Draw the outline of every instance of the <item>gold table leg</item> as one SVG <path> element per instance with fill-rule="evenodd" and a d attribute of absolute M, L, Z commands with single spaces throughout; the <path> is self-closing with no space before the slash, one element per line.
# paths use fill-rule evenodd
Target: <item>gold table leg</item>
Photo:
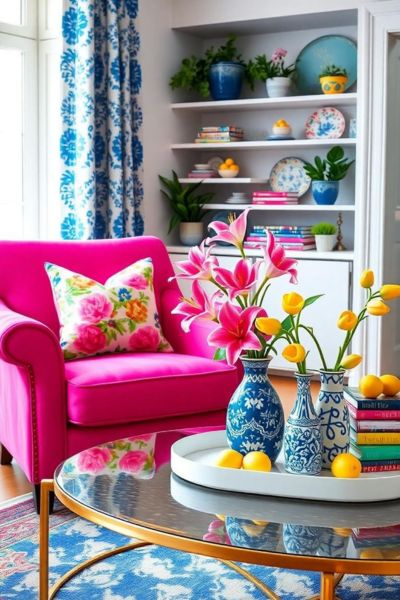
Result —
<path fill-rule="evenodd" d="M 335 596 L 335 581 L 333 573 L 321 573 L 321 577 L 320 596 L 321 600 L 334 600 Z"/>
<path fill-rule="evenodd" d="M 40 499 L 40 523 L 39 528 L 40 534 L 39 561 L 39 600 L 48 600 L 49 559 L 49 493 L 54 490 L 54 485 L 53 480 L 44 480 L 41 482 Z"/>
<path fill-rule="evenodd" d="M 321 573 L 321 593 L 308 598 L 308 600 L 319 600 L 322 598 L 326 599 L 325 598 L 322 594 L 323 586 L 323 579 L 325 575 L 325 574 Z M 333 582 L 334 590 L 335 591 L 337 590 L 336 589 L 339 584 L 343 578 L 345 574 L 335 574 L 337 575 L 333 575 L 334 583 Z M 339 600 L 337 596 L 335 594 L 332 596 L 333 600 Z M 331 598 L 328 595 L 327 598 Z"/>
<path fill-rule="evenodd" d="M 259 579 L 232 561 L 220 559 L 220 563 L 221 562 L 241 575 L 249 581 L 262 592 L 271 600 L 281 600 L 280 596 L 276 594 L 264 583 Z"/>

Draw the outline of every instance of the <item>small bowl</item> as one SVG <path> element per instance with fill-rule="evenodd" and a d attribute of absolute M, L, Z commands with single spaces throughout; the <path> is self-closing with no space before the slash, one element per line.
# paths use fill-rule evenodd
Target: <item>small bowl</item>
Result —
<path fill-rule="evenodd" d="M 210 170 L 210 167 L 208 163 L 197 163 L 199 164 L 194 164 L 194 168 L 198 170 Z"/>
<path fill-rule="evenodd" d="M 239 169 L 228 169 L 220 170 L 219 168 L 218 172 L 221 177 L 226 178 L 233 178 L 237 176 L 239 172 Z"/>
<path fill-rule="evenodd" d="M 275 135 L 281 135 L 286 136 L 291 135 L 291 131 L 292 131 L 290 126 L 284 126 L 280 127 L 276 126 L 273 126 L 272 129 L 272 133 Z"/>

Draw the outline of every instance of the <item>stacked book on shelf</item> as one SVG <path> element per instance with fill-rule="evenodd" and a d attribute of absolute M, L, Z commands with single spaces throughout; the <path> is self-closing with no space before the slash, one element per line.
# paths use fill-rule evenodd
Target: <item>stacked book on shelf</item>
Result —
<path fill-rule="evenodd" d="M 243 129 L 235 126 L 225 125 L 219 126 L 205 126 L 201 127 L 195 139 L 195 143 L 205 143 L 232 142 L 243 141 L 244 137 Z"/>
<path fill-rule="evenodd" d="M 376 399 L 364 398 L 356 388 L 346 387 L 344 393 L 350 416 L 350 452 L 356 456 L 361 462 L 363 472 L 396 471 L 400 470 L 400 396 L 388 397 L 380 397 Z"/>
<path fill-rule="evenodd" d="M 293 205 L 298 204 L 298 200 L 299 196 L 297 192 L 278 192 L 267 190 L 259 190 L 253 192 L 252 197 L 252 204 L 257 205 Z"/>
<path fill-rule="evenodd" d="M 375 558 L 382 558 L 386 556 L 390 557 L 390 551 L 388 554 L 389 548 L 395 548 L 397 556 L 400 554 L 399 550 L 400 540 L 400 524 L 394 524 L 389 526 L 381 527 L 359 528 L 353 529 L 352 535 L 352 539 L 355 547 L 360 553 L 364 550 L 369 550 L 376 549 L 381 552 Z"/>
<path fill-rule="evenodd" d="M 217 172 L 211 168 L 208 164 L 196 164 L 193 168 L 188 174 L 188 178 L 199 179 L 207 179 L 211 178 L 218 177 Z"/>
<path fill-rule="evenodd" d="M 311 232 L 311 226 L 306 225 L 302 226 L 288 226 L 284 225 L 270 226 L 266 226 L 254 225 L 245 240 L 245 247 L 255 247 L 267 242 L 267 230 L 273 233 L 276 241 L 287 250 L 300 251 L 315 250 L 315 239 Z"/>

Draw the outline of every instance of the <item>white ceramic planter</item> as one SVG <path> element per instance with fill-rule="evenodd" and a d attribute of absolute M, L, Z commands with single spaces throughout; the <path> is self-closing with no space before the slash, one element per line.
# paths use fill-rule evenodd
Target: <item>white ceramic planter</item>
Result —
<path fill-rule="evenodd" d="M 333 235 L 315 235 L 316 249 L 317 251 L 322 252 L 328 252 L 332 251 L 337 239 L 336 234 L 331 234 Z"/>
<path fill-rule="evenodd" d="M 179 227 L 180 239 L 181 243 L 184 245 L 190 246 L 199 244 L 203 238 L 203 222 L 182 222 Z"/>
<path fill-rule="evenodd" d="M 268 95 L 271 98 L 289 96 L 290 92 L 291 81 L 289 77 L 273 77 L 275 78 L 270 78 L 266 80 L 266 87 Z"/>

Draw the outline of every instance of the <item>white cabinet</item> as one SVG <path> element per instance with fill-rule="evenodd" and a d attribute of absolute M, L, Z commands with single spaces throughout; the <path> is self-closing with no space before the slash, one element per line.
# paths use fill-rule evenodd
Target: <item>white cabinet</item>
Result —
<path fill-rule="evenodd" d="M 290 291 L 294 291 L 300 294 L 305 298 L 323 293 L 324 296 L 311 305 L 305 308 L 302 314 L 302 322 L 313 327 L 319 341 L 322 345 L 328 366 L 333 366 L 338 350 L 344 339 L 344 332 L 338 329 L 336 324 L 339 314 L 349 307 L 350 296 L 351 262 L 342 262 L 311 260 L 299 260 L 298 265 L 298 285 L 290 285 L 288 276 L 272 279 L 270 287 L 265 298 L 264 306 L 270 317 L 277 317 L 281 320 L 287 316 L 282 309 L 281 305 L 282 295 Z M 312 341 L 303 329 L 300 338 L 306 348 L 311 350 L 307 360 L 307 367 L 311 369 L 317 369 L 321 367 L 319 357 Z M 272 368 L 292 369 L 296 366 L 285 361 L 281 355 L 281 351 L 287 342 L 279 342 L 277 346 L 278 354 L 271 364 Z"/>
<path fill-rule="evenodd" d="M 225 256 L 218 256 L 219 265 L 232 271 L 239 257 Z M 187 297 L 191 296 L 192 281 L 182 279 L 178 279 L 178 284 L 182 292 L 183 296 Z M 178 261 L 187 260 L 187 254 L 170 252 L 170 258 L 173 265 L 176 273 L 180 271 L 174 266 Z M 202 286 L 208 294 L 212 294 L 217 291 L 216 286 L 209 282 L 201 281 Z"/>

